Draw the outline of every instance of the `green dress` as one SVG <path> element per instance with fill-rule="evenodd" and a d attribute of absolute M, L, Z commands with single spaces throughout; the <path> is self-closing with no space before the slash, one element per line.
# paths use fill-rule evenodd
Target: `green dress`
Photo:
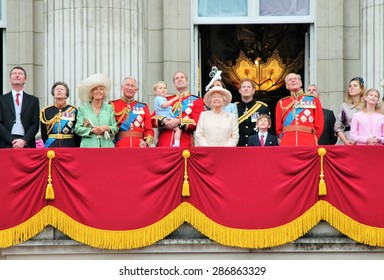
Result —
<path fill-rule="evenodd" d="M 90 102 L 86 103 L 78 108 L 77 121 L 75 127 L 75 133 L 81 137 L 80 147 L 93 148 L 104 147 L 106 148 L 111 147 L 115 147 L 113 140 L 116 133 L 117 133 L 118 129 L 115 118 L 114 111 L 111 105 L 103 103 L 99 114 L 97 116 L 93 110 Z M 96 126 L 107 125 L 110 127 L 110 138 L 108 138 L 103 135 L 99 136 L 91 133 L 92 125 Z"/>

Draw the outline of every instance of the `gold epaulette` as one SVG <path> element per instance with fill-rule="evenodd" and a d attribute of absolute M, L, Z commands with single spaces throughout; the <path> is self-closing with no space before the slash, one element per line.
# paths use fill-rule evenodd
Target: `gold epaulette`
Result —
<path fill-rule="evenodd" d="M 47 106 L 40 110 L 41 112 L 46 110 L 47 109 L 51 107 L 54 107 L 54 105 L 50 105 L 48 106 Z"/>
<path fill-rule="evenodd" d="M 45 119 L 45 114 L 44 114 L 46 109 L 53 107 L 54 107 L 54 105 L 50 105 L 48 106 L 47 106 L 40 110 L 39 118 L 42 123 L 46 124 L 47 122 L 46 117 Z"/>
<path fill-rule="evenodd" d="M 259 103 L 267 107 L 269 106 L 265 103 L 261 101 L 256 101 L 256 103 Z"/>

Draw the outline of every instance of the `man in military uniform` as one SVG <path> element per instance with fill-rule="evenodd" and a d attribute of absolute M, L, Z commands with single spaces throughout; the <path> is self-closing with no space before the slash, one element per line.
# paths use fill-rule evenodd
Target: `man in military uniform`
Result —
<path fill-rule="evenodd" d="M 174 118 L 166 118 L 163 116 L 158 116 L 156 115 L 152 117 L 152 121 L 153 127 L 157 127 L 159 131 L 157 146 L 171 147 L 174 143 L 174 127 L 179 126 L 182 130 L 180 142 L 180 146 L 193 146 L 194 144 L 193 132 L 194 132 L 201 113 L 204 109 L 204 104 L 203 99 L 190 93 L 188 89 L 188 80 L 185 73 L 178 71 L 173 75 L 173 80 L 177 93 L 174 95 L 166 97 L 168 101 L 176 96 L 179 96 L 179 100 L 174 101 L 171 105 Z"/>
<path fill-rule="evenodd" d="M 128 77 L 123 80 L 121 87 L 122 93 L 121 99 L 115 100 L 110 102 L 114 109 L 115 113 L 116 122 L 119 127 L 119 131 L 116 136 L 115 143 L 115 147 L 139 147 L 143 148 L 151 145 L 153 140 L 154 134 L 153 128 L 151 122 L 151 115 L 147 104 L 135 100 L 134 97 L 138 90 L 136 78 Z"/>
<path fill-rule="evenodd" d="M 276 106 L 276 117 L 275 121 L 276 125 L 276 133 L 281 140 L 280 145 L 283 146 L 313 146 L 318 144 L 318 140 L 322 133 L 324 125 L 324 120 L 322 107 L 319 98 L 316 97 L 310 94 L 305 94 L 302 89 L 302 85 L 301 76 L 295 73 L 291 73 L 286 76 L 285 81 L 286 87 L 290 92 L 290 96 L 280 99 Z"/>
<path fill-rule="evenodd" d="M 270 115 L 270 111 L 267 104 L 260 101 L 255 100 L 254 96 L 256 89 L 254 81 L 248 78 L 245 78 L 240 81 L 239 88 L 239 92 L 241 96 L 241 101 L 237 103 L 238 116 L 239 132 L 240 137 L 237 146 L 249 146 L 248 140 L 250 136 L 257 133 L 256 128 L 256 124 L 259 114 L 265 114 Z"/>

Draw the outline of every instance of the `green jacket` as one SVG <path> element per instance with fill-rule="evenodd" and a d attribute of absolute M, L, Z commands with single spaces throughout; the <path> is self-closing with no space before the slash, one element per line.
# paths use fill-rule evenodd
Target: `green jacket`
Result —
<path fill-rule="evenodd" d="M 110 104 L 103 103 L 99 115 L 96 115 L 93 110 L 91 105 L 88 101 L 87 103 L 79 107 L 77 117 L 77 121 L 75 127 L 75 133 L 81 137 L 80 147 L 92 148 L 103 147 L 115 147 L 113 140 L 115 135 L 118 131 L 118 127 L 116 123 L 114 110 Z M 107 125 L 110 127 L 110 139 L 103 136 L 99 137 L 96 135 L 91 133 L 92 126 L 89 124 L 85 126 L 85 125 L 89 120 L 94 126 Z"/>

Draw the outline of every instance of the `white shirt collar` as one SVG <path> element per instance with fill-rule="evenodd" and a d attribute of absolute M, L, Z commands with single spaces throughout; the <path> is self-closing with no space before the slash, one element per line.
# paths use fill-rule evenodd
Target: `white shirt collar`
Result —
<path fill-rule="evenodd" d="M 20 98 L 23 94 L 23 91 L 24 90 L 18 91 L 12 90 L 12 94 L 15 98 L 17 92 L 18 93 L 19 92 L 20 94 Z"/>
<path fill-rule="evenodd" d="M 265 135 L 264 136 L 265 139 L 267 137 L 267 133 L 269 132 L 260 132 L 259 130 L 259 137 L 260 139 L 261 135 Z"/>

